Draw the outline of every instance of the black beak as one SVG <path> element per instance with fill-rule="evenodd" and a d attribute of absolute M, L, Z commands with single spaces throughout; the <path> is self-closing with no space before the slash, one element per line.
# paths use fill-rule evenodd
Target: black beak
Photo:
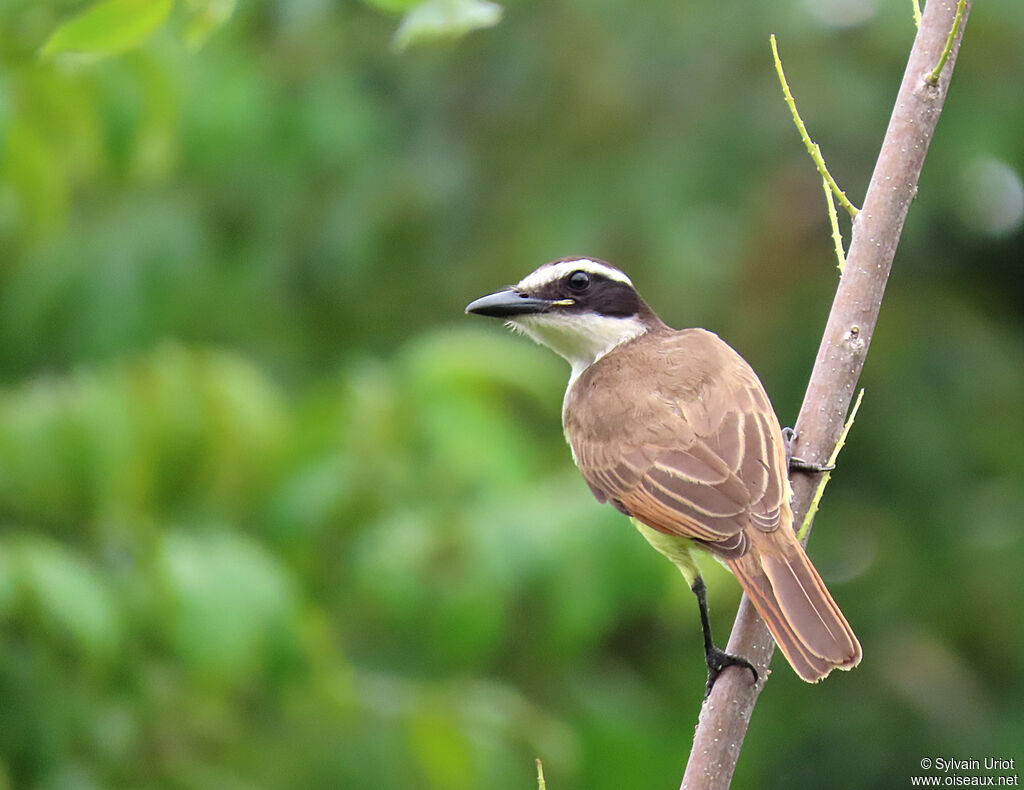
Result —
<path fill-rule="evenodd" d="M 548 311 L 553 304 L 551 300 L 536 298 L 521 293 L 513 289 L 509 289 L 482 297 L 472 302 L 465 308 L 465 312 L 491 317 L 504 318 L 520 315 L 543 313 Z"/>

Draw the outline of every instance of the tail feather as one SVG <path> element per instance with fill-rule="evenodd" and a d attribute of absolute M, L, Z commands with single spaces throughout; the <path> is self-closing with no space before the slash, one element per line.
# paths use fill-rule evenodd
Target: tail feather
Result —
<path fill-rule="evenodd" d="M 786 618 L 804 643 L 815 655 L 831 659 L 839 665 L 860 661 L 860 646 L 848 623 L 806 555 L 801 551 L 792 559 L 783 559 L 762 555 L 763 566 Z"/>
<path fill-rule="evenodd" d="M 784 549 L 787 556 L 780 556 L 774 551 L 763 553 L 754 548 L 743 556 L 727 561 L 798 676 L 809 682 L 815 682 L 825 677 L 833 668 L 850 669 L 861 661 L 861 647 L 851 628 L 800 545 L 795 540 Z"/>
<path fill-rule="evenodd" d="M 809 682 L 815 682 L 825 677 L 832 669 L 833 664 L 811 653 L 803 644 L 781 612 L 767 576 L 763 572 L 755 563 L 743 563 L 738 561 L 730 564 L 731 568 L 750 598 L 758 613 L 765 622 L 769 630 L 795 672 L 803 679 Z"/>

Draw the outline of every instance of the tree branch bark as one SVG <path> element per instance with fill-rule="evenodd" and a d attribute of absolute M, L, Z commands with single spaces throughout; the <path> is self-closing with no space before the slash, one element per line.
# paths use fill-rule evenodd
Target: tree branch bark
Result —
<path fill-rule="evenodd" d="M 860 375 L 875 327 L 885 287 L 909 206 L 916 194 L 919 175 L 943 105 L 972 3 L 967 1 L 951 52 L 935 85 L 928 78 L 938 64 L 954 24 L 958 0 L 928 0 L 863 205 L 855 221 L 848 258 L 832 306 L 796 425 L 797 437 L 793 454 L 811 462 L 824 462 L 838 439 Z M 776 643 L 744 594 L 726 650 L 748 657 L 757 667 L 763 681 L 751 686 L 748 672 L 724 672 L 702 707 L 681 790 L 723 790 L 729 787 L 756 701 L 763 685 Z M 792 481 L 794 524 L 801 525 L 814 493 L 817 478 L 797 474 Z M 870 662 L 870 646 L 864 653 Z"/>

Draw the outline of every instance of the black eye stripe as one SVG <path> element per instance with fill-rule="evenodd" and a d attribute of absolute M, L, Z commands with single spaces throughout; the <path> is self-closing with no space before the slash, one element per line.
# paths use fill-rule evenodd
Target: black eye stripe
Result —
<path fill-rule="evenodd" d="M 613 280 L 603 278 L 599 284 L 592 285 L 583 301 L 585 309 L 605 316 L 624 317 L 634 315 L 638 312 L 640 304 L 639 296 L 633 288 L 626 284 Z"/>
<path fill-rule="evenodd" d="M 640 308 L 640 300 L 635 290 L 629 285 L 618 280 L 614 280 L 598 273 L 580 270 L 588 279 L 588 286 L 580 290 L 573 288 L 569 281 L 577 272 L 548 283 L 529 295 L 554 300 L 571 300 L 573 304 L 559 305 L 557 311 L 569 313 L 592 313 L 613 317 L 627 317 L 637 314 Z"/>

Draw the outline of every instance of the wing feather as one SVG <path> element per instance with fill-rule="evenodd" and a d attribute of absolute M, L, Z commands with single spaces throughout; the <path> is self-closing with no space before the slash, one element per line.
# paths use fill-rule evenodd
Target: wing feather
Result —
<path fill-rule="evenodd" d="M 861 646 L 792 532 L 785 447 L 778 421 L 754 370 L 716 336 L 702 330 L 662 331 L 630 341 L 631 354 L 611 352 L 582 373 L 567 393 L 563 416 L 566 432 L 583 475 L 597 497 L 659 532 L 696 540 L 726 562 L 738 578 L 797 673 L 807 681 L 817 681 L 836 667 L 848 669 L 860 662 Z"/>
<path fill-rule="evenodd" d="M 750 544 L 743 531 L 750 524 L 768 533 L 779 526 L 788 489 L 784 474 L 785 458 L 780 428 L 764 389 L 750 367 L 714 335 L 699 330 L 678 332 L 644 371 L 658 374 L 656 386 L 640 400 L 623 399 L 622 391 L 635 391 L 636 369 L 626 371 L 618 381 L 605 370 L 609 394 L 606 401 L 588 404 L 591 408 L 566 410 L 566 430 L 583 475 L 596 493 L 659 531 L 700 540 L 722 556 L 739 556 Z M 576 425 L 569 420 L 579 414 L 603 415 L 605 422 L 599 425 Z M 702 371 L 693 369 L 693 363 L 707 364 L 708 360 L 719 369 Z M 592 397 L 601 397 L 600 389 L 582 387 Z"/>

